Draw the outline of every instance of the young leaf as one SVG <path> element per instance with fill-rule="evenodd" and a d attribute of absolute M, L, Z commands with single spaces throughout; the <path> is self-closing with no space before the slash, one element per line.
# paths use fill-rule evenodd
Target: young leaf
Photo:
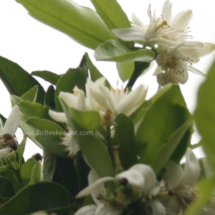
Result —
<path fill-rule="evenodd" d="M 53 182 L 41 182 L 26 187 L 23 189 L 12 198 L 3 205 L 0 209 L 0 214 L 13 214 L 20 215 L 33 213 L 33 212 L 42 210 L 54 212 L 62 214 L 66 214 L 72 210 L 74 206 L 75 200 L 65 188 L 58 184 Z M 26 201 L 28 201 L 28 204 L 26 204 Z"/>
<path fill-rule="evenodd" d="M 46 81 L 50 82 L 51 84 L 56 85 L 59 79 L 60 79 L 60 75 L 58 75 L 52 72 L 48 71 L 33 71 L 31 74 L 31 75 L 39 77 L 45 80 Z"/>
<path fill-rule="evenodd" d="M 53 86 L 51 84 L 47 90 L 45 97 L 45 105 L 49 106 L 51 109 L 55 109 L 56 105 L 55 107 L 55 99 L 54 101 L 55 97 L 55 90 Z"/>
<path fill-rule="evenodd" d="M 123 82 L 128 81 L 126 80 L 130 79 L 131 76 L 134 70 L 134 62 L 127 62 L 121 63 L 123 62 L 119 62 L 115 65 L 117 65 L 117 69 L 120 77 Z"/>
<path fill-rule="evenodd" d="M 51 1 L 35 0 L 17 0 L 17 2 L 21 3 L 29 12 L 32 16 L 41 21 L 65 33 L 81 44 L 90 48 L 95 49 L 99 44 L 104 42 L 107 40 L 115 38 L 115 37 L 100 17 L 96 12 L 86 7 L 81 6 L 77 4 L 71 0 L 69 1 L 55 0 Z"/>
<path fill-rule="evenodd" d="M 75 69 L 70 69 L 64 74 L 63 74 L 58 82 L 56 87 L 55 98 L 56 109 L 57 111 L 61 111 L 63 110 L 61 106 L 60 102 L 58 99 L 59 93 L 62 92 L 60 91 L 73 93 L 73 88 L 76 86 L 81 89 L 85 91 L 85 85 L 87 77 L 87 73 L 82 68 L 79 68 Z"/>
<path fill-rule="evenodd" d="M 125 46 L 115 40 L 108 40 L 108 41 L 98 46 L 95 51 L 95 58 L 98 60 L 112 61 L 119 62 L 129 62 L 134 61 L 149 62 L 153 60 L 155 55 L 155 54 L 152 50 L 146 49 L 131 50 Z"/>
<path fill-rule="evenodd" d="M 21 96 L 22 99 L 26 101 L 32 102 L 36 102 L 37 95 L 38 91 L 38 86 L 35 86 L 32 88 L 27 92 Z"/>
<path fill-rule="evenodd" d="M 15 95 L 20 97 L 21 96 L 31 89 L 36 85 L 38 86 L 38 91 L 37 102 L 43 104 L 44 100 L 45 92 L 43 88 L 36 79 L 35 79 L 30 75 L 22 68 L 17 64 L 5 58 L 1 57 L 0 58 L 0 77 L 10 94 Z"/>

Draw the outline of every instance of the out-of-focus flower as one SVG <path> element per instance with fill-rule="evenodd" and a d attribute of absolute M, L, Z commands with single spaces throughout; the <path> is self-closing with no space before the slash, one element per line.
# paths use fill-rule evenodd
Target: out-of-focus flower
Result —
<path fill-rule="evenodd" d="M 193 187 L 193 186 L 198 179 L 200 174 L 200 168 L 198 160 L 195 156 L 191 149 L 188 149 L 186 153 L 186 161 L 184 171 L 181 167 L 181 166 L 171 161 L 168 162 L 165 168 L 166 172 L 163 175 L 165 187 L 166 185 L 167 187 L 168 196 L 162 197 L 160 198 L 161 202 L 165 205 L 167 212 L 167 214 L 172 214 L 181 212 L 181 214 L 194 199 L 196 197 L 196 193 Z"/>
<path fill-rule="evenodd" d="M 14 106 L 5 124 L 3 125 L 2 121 L 0 119 L 0 158 L 7 158 L 12 150 L 16 150 L 17 148 L 17 144 L 15 138 L 14 140 L 14 135 L 19 125 L 20 119 L 20 112 L 18 106 Z"/>

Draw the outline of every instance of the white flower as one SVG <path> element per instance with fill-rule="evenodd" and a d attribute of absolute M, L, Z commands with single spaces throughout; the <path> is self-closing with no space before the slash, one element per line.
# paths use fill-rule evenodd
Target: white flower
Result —
<path fill-rule="evenodd" d="M 94 105 L 99 108 L 102 118 L 102 124 L 105 125 L 112 125 L 117 115 L 121 114 L 122 113 L 128 116 L 130 116 L 139 107 L 144 101 L 146 96 L 147 90 L 143 85 L 141 85 L 135 89 L 130 92 L 126 91 L 123 89 L 112 89 L 114 88 L 109 89 L 105 86 L 103 84 L 97 85 L 92 84 L 92 83 L 88 78 L 87 88 L 86 86 L 87 92 L 87 96 L 89 96 L 90 101 L 93 101 Z"/>
<path fill-rule="evenodd" d="M 215 45 L 211 43 L 204 43 L 193 41 L 183 41 L 183 42 L 175 46 L 170 46 L 163 44 L 159 44 L 157 50 L 158 54 L 156 58 L 157 63 L 159 67 L 158 68 L 154 74 L 158 76 L 158 82 L 160 85 L 164 85 L 168 83 L 182 83 L 182 84 L 186 82 L 188 78 L 188 70 L 189 70 L 193 71 L 192 66 L 191 68 L 193 62 L 194 63 L 198 62 L 200 58 L 206 55 L 211 53 L 215 48 Z M 162 74 L 162 70 L 166 72 Z"/>
<path fill-rule="evenodd" d="M 119 210 L 107 204 L 106 204 L 100 200 L 99 200 L 98 196 L 101 195 L 106 195 L 106 193 L 105 188 L 103 184 L 100 184 L 94 188 L 91 192 L 91 195 L 96 205 L 88 205 L 81 208 L 74 214 L 77 215 L 104 215 L 102 214 L 109 215 L 119 215 L 121 214 L 121 210 Z M 88 177 L 89 185 L 93 184 L 95 182 L 99 179 L 99 177 L 95 171 L 91 170 Z"/>
<path fill-rule="evenodd" d="M 200 168 L 198 160 L 195 156 L 191 149 L 188 149 L 186 153 L 186 161 L 184 171 L 181 167 L 181 166 L 171 161 L 168 162 L 165 168 L 166 172 L 163 174 L 164 180 L 167 184 L 168 192 L 168 196 L 163 198 L 161 198 L 161 202 L 165 205 L 168 212 L 171 213 L 178 213 L 184 211 L 188 205 L 192 202 L 196 195 L 195 191 L 192 186 L 193 186 L 198 179 L 200 174 Z"/>
<path fill-rule="evenodd" d="M 112 32 L 119 38 L 125 41 L 142 41 L 146 42 L 150 44 L 162 43 L 170 45 L 174 44 L 174 41 L 184 39 L 189 37 L 187 30 L 188 25 L 192 17 L 192 12 L 191 10 L 179 12 L 172 20 L 172 13 L 171 11 L 172 5 L 168 0 L 163 4 L 162 14 L 160 18 L 156 18 L 154 14 L 153 16 L 151 10 L 151 5 L 149 5 L 148 11 L 148 15 L 150 19 L 149 25 L 146 25 L 142 22 L 133 14 L 132 18 L 133 20 L 132 28 L 113 29 Z"/>
<path fill-rule="evenodd" d="M 154 172 L 150 166 L 143 164 L 138 164 L 134 165 L 129 169 L 128 170 L 116 175 L 115 178 L 111 177 L 104 177 L 97 180 L 79 193 L 76 198 L 78 198 L 91 194 L 97 193 L 98 195 L 98 187 L 102 187 L 101 186 L 108 181 L 118 181 L 121 185 L 126 186 L 127 184 L 134 188 L 140 190 L 138 191 L 141 191 L 136 194 L 137 195 L 136 199 L 141 198 L 141 196 L 144 198 L 148 198 L 155 197 L 158 193 L 160 189 Z M 151 201 L 147 202 L 147 205 L 151 208 L 152 212 L 152 215 L 164 215 L 166 214 L 165 209 L 161 203 L 155 199 L 151 199 Z M 126 201 L 124 200 L 124 204 L 126 204 Z"/>
<path fill-rule="evenodd" d="M 0 119 L 0 158 L 7 158 L 9 155 L 12 149 L 16 148 L 16 143 L 14 139 L 14 135 L 19 125 L 20 117 L 20 112 L 18 106 L 14 106 L 4 126 L 3 125 L 2 121 Z"/>

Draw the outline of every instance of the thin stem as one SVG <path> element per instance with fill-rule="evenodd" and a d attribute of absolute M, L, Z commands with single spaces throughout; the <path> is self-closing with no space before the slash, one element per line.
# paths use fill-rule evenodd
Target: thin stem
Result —
<path fill-rule="evenodd" d="M 114 155 L 112 150 L 111 141 L 111 129 L 109 125 L 107 128 L 107 133 L 106 137 L 108 149 L 112 162 L 112 163 L 115 168 L 115 164 Z"/>
<path fill-rule="evenodd" d="M 134 71 L 130 79 L 129 80 L 128 84 L 126 86 L 126 90 L 128 87 L 129 91 L 132 89 L 132 88 L 134 84 L 138 78 L 142 73 L 143 71 L 149 67 L 150 63 L 149 61 L 149 63 L 143 62 L 135 62 L 135 66 Z"/>

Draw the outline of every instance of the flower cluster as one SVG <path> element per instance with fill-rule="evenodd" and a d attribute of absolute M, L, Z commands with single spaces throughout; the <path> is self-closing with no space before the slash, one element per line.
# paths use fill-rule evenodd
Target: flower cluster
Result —
<path fill-rule="evenodd" d="M 149 5 L 148 11 L 148 15 L 150 20 L 148 25 L 146 25 L 142 22 L 133 14 L 133 23 L 131 28 L 115 29 L 112 30 L 115 35 L 119 38 L 125 41 L 135 41 L 142 44 L 153 48 L 157 54 L 156 60 L 158 67 L 155 74 L 160 85 L 164 85 L 168 83 L 185 83 L 188 79 L 188 70 L 195 71 L 195 69 L 191 67 L 193 63 L 198 62 L 200 58 L 210 53 L 215 49 L 215 45 L 211 43 L 206 43 L 195 41 L 190 41 L 192 38 L 188 27 L 192 17 L 192 12 L 191 10 L 179 12 L 173 19 L 172 16 L 172 10 L 171 12 L 172 4 L 167 0 L 166 0 L 163 6 L 162 13 L 161 17 L 157 18 L 154 14 L 153 16 L 151 10 L 151 5 Z"/>
<path fill-rule="evenodd" d="M 194 199 L 196 195 L 196 192 L 193 186 L 199 177 L 200 173 L 200 167 L 197 159 L 191 149 L 188 149 L 186 155 L 186 162 L 184 171 L 179 164 L 177 164 L 170 160 L 164 168 L 163 180 L 159 182 L 153 170 L 149 165 L 141 164 L 136 164 L 127 170 L 120 173 L 113 177 L 106 177 L 100 178 L 92 169 L 88 176 L 89 186 L 80 192 L 77 196 L 78 199 L 85 196 L 91 194 L 95 204 L 85 206 L 78 210 L 74 215 L 94 214 L 92 215 L 107 214 L 111 215 L 114 214 L 119 215 L 124 211 L 128 210 L 130 203 L 134 204 L 137 203 L 137 207 L 141 207 L 142 212 L 145 210 L 146 214 L 159 215 L 182 214 L 186 208 Z M 114 181 L 116 189 L 111 194 L 107 194 L 104 184 L 109 181 Z"/>

